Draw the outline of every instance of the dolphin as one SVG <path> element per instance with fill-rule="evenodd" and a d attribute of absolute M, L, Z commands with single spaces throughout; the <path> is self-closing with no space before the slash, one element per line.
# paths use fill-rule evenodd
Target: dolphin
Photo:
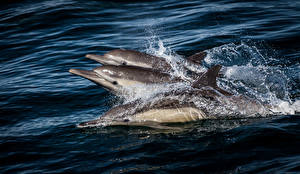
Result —
<path fill-rule="evenodd" d="M 193 84 L 193 86 L 199 87 L 191 90 L 177 90 L 165 93 L 159 93 L 153 98 L 155 99 L 145 103 L 140 98 L 132 102 L 122 105 L 114 107 L 98 119 L 91 121 L 79 124 L 78 127 L 92 127 L 102 125 L 146 125 L 149 123 L 167 123 L 186 122 L 195 121 L 208 118 L 212 119 L 217 117 L 212 114 L 207 114 L 210 113 L 207 108 L 199 108 L 195 103 L 195 98 L 200 101 L 200 98 L 204 99 L 204 102 L 209 103 L 211 107 L 215 103 L 223 102 L 223 104 L 227 104 L 231 100 L 225 98 L 230 98 L 234 101 L 234 96 L 230 93 L 218 87 L 216 83 L 216 79 L 221 66 L 217 65 L 209 69 L 198 81 L 199 84 Z M 235 97 L 239 100 L 246 100 L 242 97 Z M 238 104 L 239 103 L 231 102 L 232 103 Z M 258 105 L 254 102 L 255 106 Z M 106 72 L 108 74 L 112 73 Z M 226 100 L 219 100 L 224 99 Z"/>
<path fill-rule="evenodd" d="M 87 58 L 94 60 L 104 65 L 117 65 L 115 66 L 121 65 L 138 66 L 136 67 L 150 68 L 156 70 L 165 72 L 169 71 L 173 68 L 172 67 L 164 58 L 155 56 L 137 51 L 133 50 L 117 49 L 110 51 L 102 56 L 101 55 L 89 54 L 86 55 Z M 197 65 L 201 65 L 204 58 L 206 57 L 207 53 L 205 52 L 199 52 L 185 59 L 184 64 L 185 69 L 189 69 L 190 66 Z M 193 72 L 190 73 L 193 74 Z"/>
<path fill-rule="evenodd" d="M 94 69 L 93 71 L 99 76 L 103 78 L 112 83 L 120 85 L 124 87 L 128 87 L 134 85 L 142 84 L 147 85 L 147 84 L 164 83 L 171 83 L 180 82 L 184 81 L 178 78 L 174 77 L 173 78 L 170 74 L 153 70 L 151 69 L 132 66 L 124 66 L 104 65 L 106 66 L 101 66 Z"/>
<path fill-rule="evenodd" d="M 130 66 L 122 66 L 104 65 L 106 66 L 101 66 L 91 70 L 70 69 L 69 72 L 73 74 L 78 75 L 87 79 L 103 87 L 107 90 L 119 96 L 123 96 L 128 94 L 128 90 L 137 85 L 160 84 L 167 83 L 171 83 L 184 82 L 181 79 L 174 77 L 167 73 L 160 72 L 145 68 Z M 130 91 L 131 93 L 135 91 Z"/>
<path fill-rule="evenodd" d="M 153 102 L 148 102 L 144 105 L 142 100 L 138 99 L 132 102 L 123 105 L 117 106 L 111 109 L 103 115 L 97 119 L 90 121 L 78 124 L 77 127 L 80 128 L 102 126 L 125 125 L 146 125 L 153 122 L 160 123 L 173 123 L 195 121 L 200 120 L 206 118 L 207 116 L 204 112 L 196 107 L 193 103 L 176 100 L 174 99 L 166 98 L 166 96 L 163 96 L 157 100 Z"/>
<path fill-rule="evenodd" d="M 146 68 L 137 67 L 131 66 L 120 66 L 107 65 L 101 66 L 96 68 L 91 71 L 75 69 L 70 69 L 69 72 L 80 76 L 86 78 L 99 85 L 102 86 L 109 91 L 115 94 L 119 95 L 126 94 L 126 89 L 129 89 L 137 85 L 160 84 L 168 83 L 172 83 L 183 82 L 192 83 L 183 80 L 177 77 L 172 77 L 170 74 L 153 70 Z M 215 89 L 224 95 L 228 96 L 232 95 L 231 93 L 222 89 L 218 87 L 216 83 L 216 79 L 221 68 L 220 64 L 215 66 L 211 67 L 208 71 L 204 73 L 194 82 L 190 85 L 194 88 L 201 88 L 204 86 L 209 86 Z"/>
<path fill-rule="evenodd" d="M 177 123 L 192 122 L 207 119 L 214 119 L 225 118 L 230 119 L 237 118 L 241 118 L 241 114 L 254 117 L 258 114 L 265 115 L 267 112 L 265 106 L 259 102 L 243 96 L 225 96 L 212 88 L 208 87 L 201 88 L 203 89 L 181 90 L 158 94 L 149 101 L 145 101 L 138 99 L 132 102 L 114 107 L 95 120 L 81 123 L 76 126 L 79 128 L 105 126 L 128 125 L 150 126 L 151 127 L 156 124 L 167 123 Z M 223 114 L 223 115 L 216 112 L 222 106 L 226 105 L 229 111 Z M 196 102 L 203 102 L 204 104 L 198 106 Z"/>
<path fill-rule="evenodd" d="M 169 65 L 164 58 L 159 57 L 144 53 L 133 50 L 117 49 L 110 51 L 102 56 L 101 55 L 89 54 L 86 55 L 87 58 L 94 60 L 104 65 L 117 65 L 115 66 L 122 65 L 136 66 L 138 67 L 149 68 L 157 70 L 162 70 L 162 69 L 166 70 L 171 69 L 170 63 Z"/>

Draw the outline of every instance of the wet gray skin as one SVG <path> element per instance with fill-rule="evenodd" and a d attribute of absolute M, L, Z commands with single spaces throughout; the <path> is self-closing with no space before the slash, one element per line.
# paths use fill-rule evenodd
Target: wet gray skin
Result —
<path fill-rule="evenodd" d="M 99 119 L 79 124 L 78 127 L 93 127 L 101 125 L 144 125 L 150 122 L 165 123 L 171 123 L 195 121 L 208 118 L 204 108 L 197 108 L 192 100 L 195 96 L 207 99 L 209 101 L 216 102 L 218 97 L 223 97 L 227 98 L 234 97 L 228 92 L 217 87 L 216 80 L 221 66 L 217 65 L 208 70 L 199 80 L 194 86 L 200 89 L 187 90 L 179 91 L 177 90 L 166 93 L 160 94 L 153 98 L 158 98 L 158 100 L 144 104 L 139 99 L 133 102 L 123 105 L 115 107 L 110 110 L 101 117 Z M 142 70 L 140 68 L 124 66 L 104 66 L 93 70 L 105 78 L 118 79 L 127 78 L 129 71 L 134 70 L 129 74 L 134 75 L 130 78 L 135 78 L 137 77 L 136 73 L 140 73 L 141 77 L 134 80 L 143 81 L 149 81 L 145 78 L 148 74 L 149 69 L 145 69 L 145 74 L 139 72 Z M 121 69 L 125 68 L 128 73 L 123 73 Z M 162 77 L 156 76 L 159 83 Z M 167 75 L 163 81 L 165 81 L 170 78 Z M 209 118 L 215 118 L 211 114 Z"/>
<path fill-rule="evenodd" d="M 91 54 L 87 54 L 86 57 L 90 59 L 94 60 L 104 65 L 116 65 L 116 66 L 121 65 L 138 66 L 136 67 L 150 68 L 156 70 L 160 70 L 165 69 L 163 70 L 168 70 L 172 67 L 163 59 L 165 58 L 158 57 L 144 53 L 133 50 L 117 49 L 115 50 L 110 51 L 102 56 L 98 55 Z"/>
<path fill-rule="evenodd" d="M 172 78 L 170 74 L 152 70 L 151 69 L 132 66 L 120 66 L 106 65 L 94 69 L 93 71 L 99 76 L 102 77 L 108 81 L 112 83 L 117 84 L 124 87 L 128 87 L 133 85 L 142 84 L 147 85 L 145 84 L 166 83 L 171 83 L 180 82 L 183 80 L 176 78 Z"/>
<path fill-rule="evenodd" d="M 167 73 L 160 72 L 145 68 L 136 67 L 130 66 L 120 66 L 106 65 L 96 68 L 92 71 L 86 70 L 74 69 L 70 69 L 69 72 L 73 74 L 78 75 L 87 79 L 103 87 L 109 91 L 119 96 L 123 96 L 127 94 L 128 90 L 137 85 L 157 84 L 182 82 L 182 80 L 177 78 L 173 78 Z M 130 91 L 131 93 L 134 91 Z"/>
<path fill-rule="evenodd" d="M 190 122 L 205 119 L 218 119 L 224 117 L 224 115 L 214 115 L 214 112 L 210 109 L 206 108 L 207 105 L 218 107 L 224 105 L 228 105 L 229 101 L 236 110 L 241 109 L 245 115 L 256 115 L 256 113 L 265 114 L 264 112 L 265 106 L 258 102 L 249 98 L 242 96 L 225 96 L 211 88 L 204 88 L 202 89 L 195 89 L 191 90 L 175 91 L 156 95 L 151 101 L 147 102 L 139 100 L 139 99 L 124 105 L 117 106 L 111 109 L 99 118 L 88 122 L 80 123 L 77 127 L 81 128 L 103 126 L 126 125 L 130 125 L 153 126 L 153 123 L 169 123 Z M 201 100 L 205 102 L 205 106 L 200 107 L 196 106 L 194 102 L 196 96 L 197 101 Z M 235 114 L 231 116 L 225 114 L 226 119 L 232 119 L 241 117 L 243 115 Z"/>
<path fill-rule="evenodd" d="M 217 78 L 222 67 L 221 65 L 216 65 L 214 66 L 213 66 L 204 73 L 194 82 L 193 81 L 192 87 L 197 88 L 201 88 L 205 86 L 209 86 L 213 88 L 224 95 L 229 96 L 230 96 L 233 94 L 229 92 L 224 90 L 217 86 Z"/>
<path fill-rule="evenodd" d="M 75 69 L 70 69 L 69 72 L 76 75 L 83 77 L 103 87 L 109 91 L 115 94 L 122 94 L 124 91 L 123 87 L 117 84 L 113 83 L 109 81 L 108 81 L 102 77 L 97 75 L 94 71 L 85 70 Z"/>
<path fill-rule="evenodd" d="M 126 93 L 125 89 L 129 89 L 136 85 L 142 84 L 142 85 L 162 83 L 169 83 L 184 82 L 180 79 L 171 77 L 168 73 L 158 72 L 160 71 L 154 71 L 150 69 L 131 66 L 117 66 L 107 65 L 96 68 L 92 71 L 83 70 L 75 69 L 70 69 L 69 72 L 80 76 L 86 78 L 103 87 L 109 91 L 115 94 L 121 95 Z M 204 86 L 209 86 L 215 89 L 224 95 L 230 96 L 232 94 L 218 87 L 216 83 L 216 79 L 221 68 L 221 66 L 217 65 L 211 68 L 205 73 L 202 74 L 192 85 L 192 87 L 197 88 L 201 88 Z"/>
<path fill-rule="evenodd" d="M 171 123 L 193 121 L 197 121 L 207 116 L 192 103 L 188 102 L 180 101 L 176 99 L 171 99 L 166 96 L 180 95 L 184 95 L 189 93 L 185 92 L 180 94 L 174 93 L 159 94 L 156 98 L 159 98 L 159 100 L 153 102 L 149 102 L 145 104 L 139 99 L 124 105 L 117 106 L 111 109 L 99 118 L 98 119 L 82 123 L 76 126 L 80 128 L 89 127 L 103 126 L 124 125 L 142 125 L 147 126 L 148 122 L 152 125 L 153 122 L 162 123 L 166 122 Z M 170 118 L 172 114 L 177 113 L 183 111 L 186 113 L 178 117 Z M 148 117 L 140 116 L 147 112 Z M 196 111 L 195 116 L 188 113 L 195 113 L 192 111 Z M 192 93 L 189 95 L 193 95 L 196 93 Z"/>
<path fill-rule="evenodd" d="M 170 64 L 163 58 L 136 51 L 133 50 L 118 49 L 110 51 L 102 56 L 101 55 L 89 54 L 86 55 L 87 58 L 94 60 L 104 65 L 117 65 L 115 66 L 121 65 L 138 66 L 136 67 L 150 68 L 154 70 L 156 70 L 164 72 L 170 71 L 172 68 Z M 186 59 L 184 63 L 185 69 L 190 66 L 195 65 L 201 65 L 203 60 L 207 54 L 206 52 L 199 52 L 187 58 Z M 191 72 L 190 73 L 193 77 L 195 72 Z"/>

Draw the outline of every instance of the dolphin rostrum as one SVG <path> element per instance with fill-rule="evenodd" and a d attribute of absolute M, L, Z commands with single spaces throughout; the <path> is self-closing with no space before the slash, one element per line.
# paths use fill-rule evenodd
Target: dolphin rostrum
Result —
<path fill-rule="evenodd" d="M 102 77 L 98 75 L 97 74 L 96 72 L 88 70 L 72 69 L 70 69 L 69 72 L 76 75 L 83 77 L 101 86 L 107 90 L 113 93 L 114 94 L 121 94 L 125 92 L 127 92 L 123 89 L 124 88 L 116 83 L 111 82 Z"/>

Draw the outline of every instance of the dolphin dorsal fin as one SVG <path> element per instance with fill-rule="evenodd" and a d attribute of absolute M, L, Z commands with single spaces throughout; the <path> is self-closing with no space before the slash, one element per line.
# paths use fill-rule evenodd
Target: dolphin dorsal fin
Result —
<path fill-rule="evenodd" d="M 199 79 L 193 83 L 192 87 L 196 88 L 200 88 L 204 86 L 209 86 L 215 89 L 221 93 L 222 94 L 226 96 L 232 96 L 233 94 L 229 92 L 224 90 L 217 86 L 216 79 L 218 77 L 220 70 L 223 67 L 220 65 L 216 65 L 207 70 L 207 72 L 202 75 L 201 75 Z"/>
<path fill-rule="evenodd" d="M 205 52 L 199 52 L 195 54 L 193 54 L 193 55 L 186 58 L 188 60 L 196 64 L 201 65 L 204 58 L 206 57 L 207 53 Z"/>
<path fill-rule="evenodd" d="M 216 65 L 214 66 L 209 69 L 208 69 L 206 73 L 202 74 L 198 80 L 194 82 L 192 86 L 195 87 L 207 86 L 211 86 L 211 87 L 215 88 L 217 87 L 216 80 L 217 77 L 222 66 L 220 65 Z"/>

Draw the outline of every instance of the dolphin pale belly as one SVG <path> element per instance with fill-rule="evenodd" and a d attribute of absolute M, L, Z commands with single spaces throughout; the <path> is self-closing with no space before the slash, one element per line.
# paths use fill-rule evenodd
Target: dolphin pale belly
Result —
<path fill-rule="evenodd" d="M 130 117 L 130 121 L 129 119 L 119 119 L 113 120 L 109 119 L 109 122 L 103 118 L 102 118 L 95 120 L 82 123 L 81 123 L 76 127 L 80 128 L 89 127 L 106 126 L 127 125 L 142 125 L 147 126 L 147 123 L 157 122 L 158 123 L 179 123 L 195 121 L 201 120 L 205 118 L 206 118 L 206 116 L 204 112 L 199 109 L 192 107 L 181 107 L 183 108 L 161 109 L 151 109 L 147 111 L 135 114 Z"/>

